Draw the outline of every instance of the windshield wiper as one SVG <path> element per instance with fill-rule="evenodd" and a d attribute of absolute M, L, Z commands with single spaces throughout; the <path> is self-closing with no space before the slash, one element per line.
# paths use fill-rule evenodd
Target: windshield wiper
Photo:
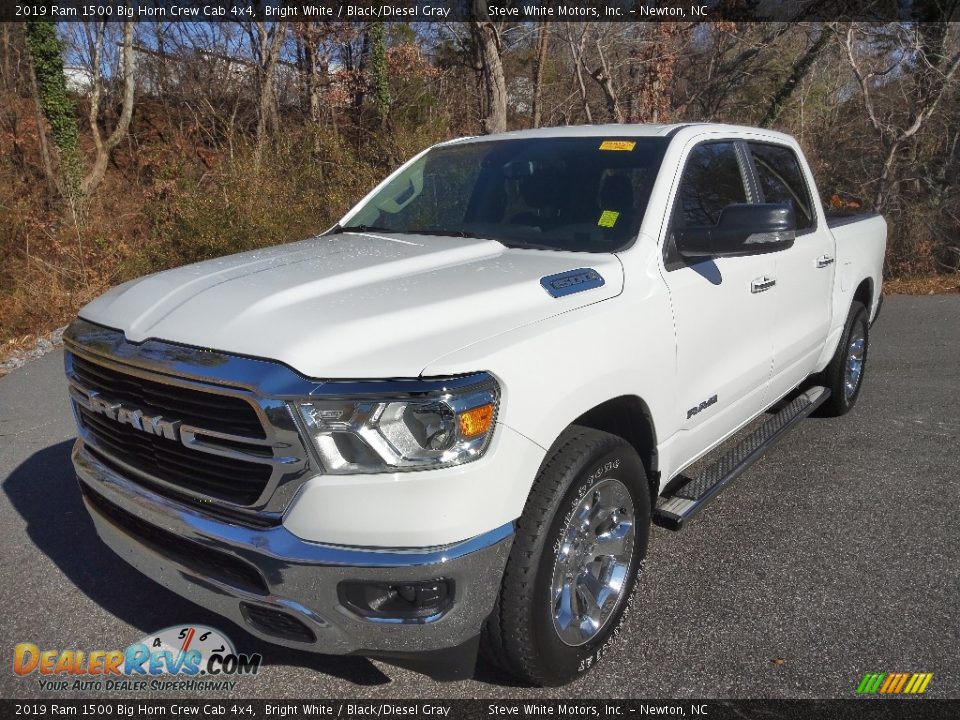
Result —
<path fill-rule="evenodd" d="M 329 234 L 334 234 L 346 232 L 367 232 L 371 231 L 378 232 L 384 232 L 399 233 L 399 231 L 384 227 L 363 224 L 346 226 L 342 226 L 338 224 L 333 228 Z"/>
<path fill-rule="evenodd" d="M 508 248 L 521 249 L 555 250 L 561 250 L 557 246 L 551 245 L 520 241 L 506 240 L 495 238 L 491 238 Z"/>
<path fill-rule="evenodd" d="M 505 240 L 464 230 L 442 229 L 423 229 L 401 230 L 371 225 L 359 224 L 360 225 L 344 226 L 337 225 L 327 234 L 334 234 L 346 232 L 386 232 L 394 234 L 407 235 L 442 236 L 456 237 L 474 239 L 488 239 L 493 240 L 509 248 L 552 250 L 559 250 L 556 246 L 522 241 Z"/>
<path fill-rule="evenodd" d="M 402 231 L 406 234 L 459 237 L 463 238 L 482 239 L 484 236 L 467 231 L 461 230 L 435 229 L 418 229 L 414 230 Z"/>

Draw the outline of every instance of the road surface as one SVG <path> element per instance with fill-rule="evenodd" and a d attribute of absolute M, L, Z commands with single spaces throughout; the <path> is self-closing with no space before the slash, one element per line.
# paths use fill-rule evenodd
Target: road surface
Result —
<path fill-rule="evenodd" d="M 413 672 L 360 658 L 337 658 L 287 650 L 263 642 L 136 573 L 102 545 L 82 507 L 68 457 L 74 434 L 58 351 L 0 379 L 0 528 L 0 606 L 2 610 L 0 696 L 82 698 L 77 692 L 41 693 L 36 675 L 20 678 L 10 670 L 16 643 L 31 642 L 42 648 L 117 649 L 172 624 L 201 623 L 225 630 L 241 652 L 262 652 L 265 666 L 257 677 L 241 679 L 233 697 L 416 698 L 576 697 L 583 698 L 850 698 L 864 672 L 932 672 L 927 696 L 960 698 L 960 377 L 960 296 L 890 297 L 874 329 L 864 390 L 855 412 L 842 419 L 806 419 L 680 534 L 654 528 L 646 574 L 638 585 L 620 640 L 596 670 L 569 687 L 545 690 L 515 686 L 510 678 L 481 663 L 473 681 L 439 684 Z"/>

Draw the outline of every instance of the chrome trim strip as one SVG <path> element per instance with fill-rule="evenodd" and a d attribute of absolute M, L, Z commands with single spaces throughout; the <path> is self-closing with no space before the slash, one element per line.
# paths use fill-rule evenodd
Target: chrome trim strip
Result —
<path fill-rule="evenodd" d="M 204 544 L 214 541 L 228 544 L 239 557 L 262 558 L 267 557 L 287 563 L 360 567 L 390 568 L 445 564 L 498 543 L 514 534 L 514 523 L 510 522 L 478 536 L 450 545 L 421 548 L 364 548 L 311 542 L 301 539 L 281 525 L 263 528 L 244 527 L 213 519 L 197 510 L 152 492 L 105 468 L 84 450 L 81 439 L 75 449 L 73 460 L 78 471 L 93 489 L 111 502 L 141 517 L 147 522 L 189 540 Z"/>
<path fill-rule="evenodd" d="M 145 546 L 83 498 L 101 538 L 115 552 L 134 567 L 176 593 L 237 622 L 253 634 L 276 644 L 338 654 L 380 651 L 403 652 L 451 647 L 475 636 L 493 606 L 516 527 L 513 521 L 479 536 L 445 546 L 422 548 L 377 548 L 349 547 L 304 541 L 282 526 L 255 529 L 212 518 L 190 507 L 157 495 L 115 472 L 91 455 L 80 438 L 74 446 L 72 457 L 80 482 L 110 503 L 140 518 L 144 525 L 156 527 L 221 553 L 232 555 L 255 566 L 267 583 L 268 595 L 254 595 L 220 581 L 197 575 L 196 571 Z M 438 617 L 406 623 L 390 623 L 388 632 L 382 623 L 358 616 L 340 604 L 337 588 L 341 581 L 397 582 L 429 580 L 439 576 L 453 581 L 457 593 L 452 607 Z M 240 608 L 240 601 L 291 613 L 314 630 L 317 643 L 277 638 L 249 624 Z"/>
<path fill-rule="evenodd" d="M 287 403 L 282 400 L 262 396 L 240 383 L 229 385 L 216 384 L 224 378 L 216 370 L 231 362 L 231 356 L 155 342 L 148 348 L 127 342 L 119 331 L 106 329 L 83 320 L 75 320 L 64 334 L 65 347 L 64 361 L 78 434 L 93 447 L 121 466 L 129 467 L 96 441 L 84 428 L 77 407 L 87 405 L 89 390 L 73 375 L 72 356 L 77 355 L 94 364 L 128 375 L 200 392 L 237 397 L 248 401 L 260 420 L 266 438 L 236 436 L 186 425 L 180 425 L 181 443 L 197 451 L 271 465 L 273 470 L 259 498 L 249 505 L 239 504 L 191 490 L 188 486 L 168 482 L 152 474 L 137 471 L 135 475 L 179 495 L 194 498 L 200 503 L 217 505 L 236 513 L 257 516 L 266 513 L 277 515 L 284 511 L 304 481 L 315 473 L 312 457 L 302 441 L 298 425 Z M 272 448 L 273 458 L 250 455 L 214 444 L 217 437 Z M 209 371 L 214 376 L 212 381 L 202 379 L 200 373 Z M 183 377 L 174 375 L 172 371 L 183 372 Z"/>
<path fill-rule="evenodd" d="M 275 443 L 269 439 L 255 438 L 205 429 L 200 427 L 178 423 L 176 432 L 180 434 L 180 441 L 172 440 L 197 451 L 260 464 L 275 465 L 295 465 L 304 463 L 302 458 L 287 456 L 278 456 L 272 453 L 268 456 L 222 446 L 202 441 L 203 437 L 223 440 L 253 446 L 259 446 L 274 451 Z M 91 393 L 101 394 L 97 390 L 85 387 L 73 376 L 68 374 L 68 391 L 72 399 L 84 408 L 96 413 L 90 402 Z"/>
<path fill-rule="evenodd" d="M 209 392 L 211 384 L 226 386 L 228 395 L 242 390 L 278 400 L 302 399 L 307 396 L 342 397 L 356 397 L 360 395 L 408 395 L 412 393 L 437 393 L 476 385 L 488 377 L 484 372 L 446 378 L 403 378 L 376 380 L 327 380 L 307 378 L 286 365 L 273 360 L 253 358 L 152 339 L 137 344 L 127 341 L 122 331 L 106 328 L 77 317 L 68 327 L 63 337 L 66 348 L 88 356 L 92 361 L 120 363 L 125 368 L 134 367 L 148 372 L 151 379 L 168 382 L 157 374 L 189 387 L 191 381 Z"/>
<path fill-rule="evenodd" d="M 65 367 L 74 401 L 82 404 L 88 390 L 72 375 L 71 354 L 76 354 L 93 363 L 133 376 L 199 391 L 243 398 L 251 404 L 259 416 L 267 440 L 234 436 L 181 425 L 182 443 L 199 451 L 274 465 L 274 470 L 262 495 L 251 505 L 242 505 L 205 495 L 147 474 L 149 480 L 178 494 L 194 497 L 199 501 L 228 508 L 232 512 L 281 514 L 288 506 L 303 483 L 323 471 L 299 419 L 289 402 L 309 398 L 403 397 L 420 394 L 437 394 L 472 387 L 490 379 L 486 372 L 446 378 L 419 378 L 376 380 L 323 380 L 307 378 L 280 362 L 228 354 L 223 352 L 152 339 L 139 343 L 129 342 L 122 332 L 77 317 L 64 332 Z M 272 459 L 249 457 L 198 439 L 197 435 L 271 446 L 275 453 Z M 73 409 L 82 438 L 114 461 L 110 452 L 99 447 L 89 433 L 83 431 L 78 412 Z"/>
<path fill-rule="evenodd" d="M 100 326 L 78 317 L 70 324 L 64 334 L 64 344 L 69 350 L 82 353 L 98 361 L 109 361 L 135 367 L 150 373 L 150 377 L 164 375 L 184 384 L 191 380 L 208 388 L 210 384 L 227 386 L 234 390 L 245 390 L 275 397 L 300 396 L 310 393 L 320 383 L 307 379 L 289 368 L 278 363 L 226 354 L 221 352 L 150 339 L 138 344 L 127 341 L 122 331 Z"/>

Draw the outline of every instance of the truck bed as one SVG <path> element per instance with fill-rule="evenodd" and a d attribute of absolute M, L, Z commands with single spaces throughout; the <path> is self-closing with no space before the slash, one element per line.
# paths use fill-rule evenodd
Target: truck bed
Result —
<path fill-rule="evenodd" d="M 839 227 L 875 217 L 879 217 L 879 214 L 875 212 L 855 212 L 829 211 L 825 208 L 825 213 L 828 226 L 831 230 Z"/>

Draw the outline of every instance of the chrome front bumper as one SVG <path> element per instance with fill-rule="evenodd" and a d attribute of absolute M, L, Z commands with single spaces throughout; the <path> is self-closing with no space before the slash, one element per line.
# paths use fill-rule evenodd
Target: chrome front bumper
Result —
<path fill-rule="evenodd" d="M 104 543 L 141 572 L 176 593 L 231 620 L 264 640 L 300 649 L 333 654 L 417 653 L 455 647 L 474 639 L 493 606 L 512 541 L 514 528 L 512 523 L 466 541 L 438 548 L 396 550 L 334 546 L 303 541 L 281 525 L 258 528 L 229 523 L 154 493 L 127 480 L 88 451 L 80 439 L 73 448 L 72 460 L 84 491 L 84 502 Z M 337 594 L 340 581 L 406 582 L 429 581 L 440 578 L 454 581 L 454 604 L 438 616 L 411 621 L 367 619 L 345 608 Z M 292 639 L 263 631 L 248 618 L 250 605 L 292 616 L 315 635 L 315 641 Z M 258 573 L 263 582 L 259 589 L 199 571 L 195 559 L 219 557 Z M 175 539 L 169 547 L 160 542 L 145 542 L 144 537 Z M 118 521 L 118 517 L 135 519 L 135 526 Z"/>

